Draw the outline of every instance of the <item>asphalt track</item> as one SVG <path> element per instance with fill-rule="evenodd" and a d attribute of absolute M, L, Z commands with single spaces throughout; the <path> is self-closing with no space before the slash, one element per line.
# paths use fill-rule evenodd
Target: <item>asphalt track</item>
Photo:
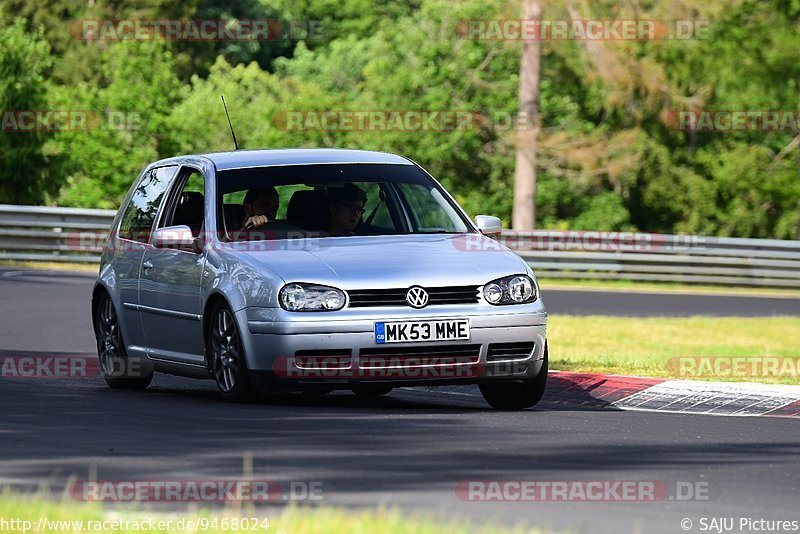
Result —
<path fill-rule="evenodd" d="M 240 477 L 245 456 L 252 455 L 254 477 L 282 482 L 322 483 L 322 504 L 355 507 L 385 505 L 399 508 L 403 512 L 496 521 L 511 525 L 521 522 L 576 532 L 701 532 L 701 518 L 726 517 L 741 518 L 800 521 L 797 504 L 800 486 L 800 420 L 762 417 L 728 417 L 627 411 L 566 405 L 549 396 L 533 410 L 510 413 L 490 411 L 472 387 L 394 390 L 388 397 L 371 399 L 340 393 L 317 399 L 290 394 L 249 405 L 228 405 L 219 399 L 213 383 L 158 375 L 150 389 L 142 392 L 110 391 L 100 379 L 0 379 L 0 483 L 32 488 L 47 483 L 57 490 L 70 479 L 133 480 L 204 480 Z M 85 353 L 94 350 L 87 309 L 91 276 L 6 270 L 0 273 L 1 320 L 0 349 L 3 354 L 46 353 Z M 671 492 L 655 502 L 469 502 L 455 492 L 459 482 L 470 480 L 555 481 L 654 481 Z M 645 299 L 619 293 L 556 291 L 543 295 L 551 313 L 651 314 L 660 309 L 683 315 L 726 313 L 732 306 L 762 315 L 798 313 L 798 300 L 703 296 L 700 301 L 682 300 L 680 295 L 650 295 Z M 679 483 L 708 491 L 708 499 L 680 500 L 675 491 Z M 694 521 L 689 531 L 680 527 L 684 517 Z"/>

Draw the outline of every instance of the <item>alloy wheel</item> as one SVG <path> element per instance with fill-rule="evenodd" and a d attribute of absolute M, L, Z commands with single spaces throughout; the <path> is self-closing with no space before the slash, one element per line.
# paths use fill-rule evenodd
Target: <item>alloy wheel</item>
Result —
<path fill-rule="evenodd" d="M 214 318 L 211 334 L 212 368 L 216 381 L 221 391 L 228 394 L 234 389 L 239 373 L 242 352 L 240 340 L 235 322 L 229 310 L 224 308 L 219 310 Z"/>

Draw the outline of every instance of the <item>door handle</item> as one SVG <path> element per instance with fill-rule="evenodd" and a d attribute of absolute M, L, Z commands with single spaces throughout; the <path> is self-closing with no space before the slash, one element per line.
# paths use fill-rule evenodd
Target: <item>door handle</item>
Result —
<path fill-rule="evenodd" d="M 142 265 L 142 266 L 145 272 L 153 268 L 154 266 L 151 260 L 147 259 Z"/>

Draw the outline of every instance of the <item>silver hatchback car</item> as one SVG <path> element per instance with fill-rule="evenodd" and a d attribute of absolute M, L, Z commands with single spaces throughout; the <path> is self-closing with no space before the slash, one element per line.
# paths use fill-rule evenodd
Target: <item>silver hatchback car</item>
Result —
<path fill-rule="evenodd" d="M 477 384 L 492 408 L 521 409 L 537 404 L 545 391 L 548 363 L 545 310 L 532 269 L 518 256 L 495 240 L 501 229 L 499 218 L 478 215 L 473 223 L 444 188 L 422 168 L 404 157 L 378 152 L 324 149 L 240 151 L 170 158 L 150 164 L 131 187 L 112 225 L 92 297 L 92 314 L 101 368 L 110 387 L 146 388 L 155 372 L 214 379 L 225 400 L 242 401 L 273 392 L 301 391 L 314 396 L 343 388 L 362 395 L 382 395 L 399 386 Z"/>

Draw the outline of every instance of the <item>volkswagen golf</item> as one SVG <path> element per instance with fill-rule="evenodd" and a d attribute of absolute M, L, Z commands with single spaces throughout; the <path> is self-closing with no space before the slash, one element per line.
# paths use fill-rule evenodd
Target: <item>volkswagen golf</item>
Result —
<path fill-rule="evenodd" d="M 425 170 L 408 158 L 380 152 L 329 149 L 288 149 L 280 150 L 247 150 L 170 158 L 148 165 L 132 186 L 112 224 L 92 297 L 92 315 L 101 369 L 108 384 L 115 388 L 147 388 L 155 372 L 215 380 L 224 400 L 243 401 L 275 392 L 300 391 L 316 396 L 344 388 L 361 395 L 383 395 L 395 387 L 477 384 L 488 404 L 497 409 L 523 409 L 537 404 L 545 391 L 548 366 L 545 310 L 531 266 L 496 240 L 502 227 L 499 218 L 480 215 L 471 220 L 448 192 Z"/>

